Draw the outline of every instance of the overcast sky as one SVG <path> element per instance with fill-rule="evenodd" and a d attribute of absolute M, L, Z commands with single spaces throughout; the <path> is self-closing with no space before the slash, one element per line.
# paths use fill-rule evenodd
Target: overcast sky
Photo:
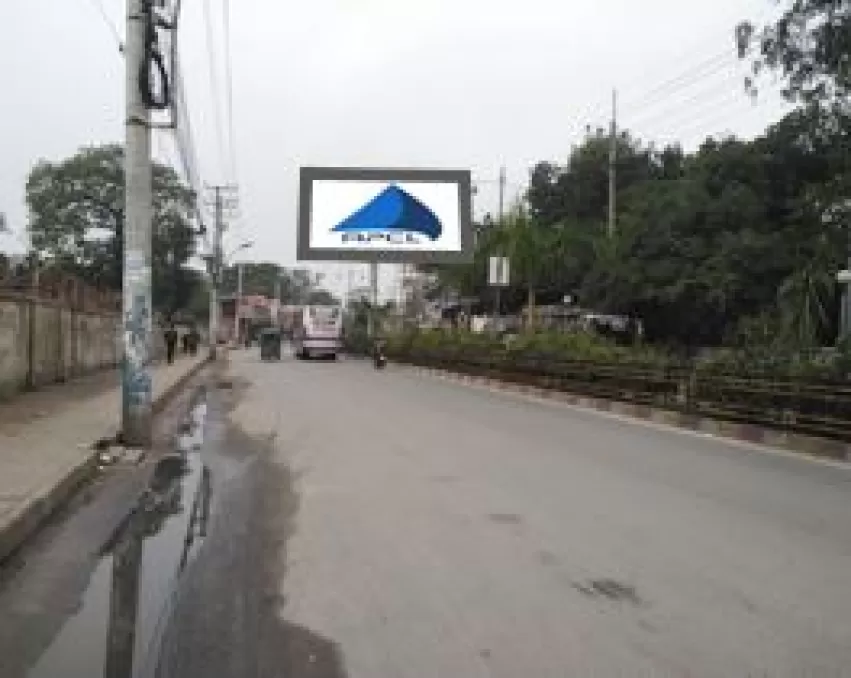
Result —
<path fill-rule="evenodd" d="M 736 62 L 732 29 L 739 20 L 766 18 L 774 5 L 770 0 L 608 0 L 604 3 L 570 0 L 308 0 L 231 0 L 231 50 L 235 163 L 229 160 L 223 29 L 224 0 L 184 0 L 181 37 L 187 96 L 203 182 L 239 181 L 241 212 L 229 235 L 231 245 L 250 237 L 257 245 L 243 256 L 291 265 L 295 262 L 296 184 L 300 164 L 471 168 L 480 185 L 476 211 L 495 210 L 499 165 L 507 166 L 509 195 L 521 191 L 536 160 L 563 160 L 588 125 L 607 125 L 612 87 L 619 89 L 619 122 L 641 136 L 661 143 L 679 140 L 690 149 L 708 134 L 728 132 L 751 138 L 783 114 L 778 97 L 767 94 L 754 106 L 741 91 L 745 65 Z M 124 0 L 28 0 L 2 3 L 4 68 L 0 72 L 4 103 L 0 165 L 0 209 L 19 233 L 25 229 L 24 185 L 28 171 L 40 157 L 58 161 L 83 145 L 122 140 L 124 65 L 108 22 L 124 33 Z M 158 158 L 174 159 L 170 133 L 157 132 L 154 145 Z M 2 249 L 21 249 L 8 235 L 0 240 Z M 208 46 L 205 6 L 212 26 L 213 44 Z"/>

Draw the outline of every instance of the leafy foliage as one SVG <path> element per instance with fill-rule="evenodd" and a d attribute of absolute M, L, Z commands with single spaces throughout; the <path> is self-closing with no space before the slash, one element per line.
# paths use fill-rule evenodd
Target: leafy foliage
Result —
<path fill-rule="evenodd" d="M 789 100 L 800 100 L 810 103 L 831 100 L 846 101 L 851 91 L 851 4 L 848 0 L 796 0 L 786 2 L 786 8 L 774 23 L 759 28 L 748 22 L 741 23 L 735 31 L 740 58 L 752 58 L 754 78 L 749 79 L 746 84 L 754 92 L 757 78 L 765 69 L 779 71 L 785 82 L 783 93 Z"/>
<path fill-rule="evenodd" d="M 241 265 L 243 274 L 243 295 L 259 295 L 274 298 L 277 294 L 283 303 L 296 305 L 305 304 L 333 304 L 338 301 L 331 293 L 320 286 L 321 279 L 305 269 L 289 269 L 272 262 L 247 262 Z M 239 266 L 233 265 L 223 269 L 222 286 L 222 294 L 227 295 L 237 294 Z"/>
<path fill-rule="evenodd" d="M 124 157 L 122 148 L 116 144 L 82 149 L 75 155 L 57 163 L 41 161 L 31 170 L 26 187 L 26 198 L 30 214 L 28 226 L 33 246 L 40 256 L 91 283 L 114 289 L 121 288 L 125 214 Z M 185 306 L 192 293 L 194 274 L 184 266 L 195 250 L 192 218 L 196 197 L 180 180 L 172 169 L 155 163 L 152 172 L 153 207 L 152 238 L 152 283 L 155 308 L 168 311 Z"/>
<path fill-rule="evenodd" d="M 685 347 L 714 345 L 733 340 L 742 321 L 768 314 L 778 318 L 778 334 L 790 348 L 829 342 L 835 335 L 838 300 L 834 276 L 846 258 L 851 205 L 851 119 L 836 108 L 810 106 L 794 111 L 755 140 L 707 139 L 695 153 L 686 154 L 677 146 L 656 149 L 624 134 L 620 139 L 617 231 L 610 237 L 606 230 L 607 158 L 601 133 L 590 133 L 581 146 L 574 149 L 565 165 L 540 162 L 532 172 L 526 206 L 516 209 L 481 235 L 473 265 L 439 272 L 440 284 L 466 294 L 485 295 L 486 257 L 497 252 L 511 257 L 512 286 L 504 296 L 504 310 L 514 312 L 538 299 L 549 304 L 571 294 L 589 309 L 641 317 L 649 340 Z"/>

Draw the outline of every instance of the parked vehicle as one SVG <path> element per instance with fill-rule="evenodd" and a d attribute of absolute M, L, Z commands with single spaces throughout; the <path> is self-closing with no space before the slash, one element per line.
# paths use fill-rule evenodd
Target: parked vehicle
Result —
<path fill-rule="evenodd" d="M 279 329 L 270 327 L 261 331 L 260 336 L 260 354 L 261 360 L 281 360 L 281 350 L 282 336 Z"/>
<path fill-rule="evenodd" d="M 341 348 L 342 340 L 342 312 L 338 306 L 306 306 L 294 317 L 293 336 L 293 346 L 296 357 L 303 359 L 314 357 L 329 357 L 335 360 Z"/>

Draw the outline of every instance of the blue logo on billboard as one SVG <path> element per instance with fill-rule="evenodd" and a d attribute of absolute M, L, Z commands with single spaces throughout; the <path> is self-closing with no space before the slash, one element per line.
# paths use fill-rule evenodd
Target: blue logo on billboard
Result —
<path fill-rule="evenodd" d="M 433 241 L 439 238 L 443 230 L 440 220 L 428 207 L 396 185 L 390 185 L 378 195 L 334 227 L 332 231 L 341 233 L 344 242 L 369 242 L 376 241 L 396 243 L 419 243 L 419 236 L 424 236 Z"/>

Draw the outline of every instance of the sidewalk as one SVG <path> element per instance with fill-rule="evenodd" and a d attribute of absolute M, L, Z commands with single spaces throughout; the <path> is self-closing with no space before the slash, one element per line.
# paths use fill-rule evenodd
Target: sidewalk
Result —
<path fill-rule="evenodd" d="M 74 488 L 96 467 L 96 453 L 91 446 L 98 440 L 115 436 L 119 430 L 121 401 L 119 375 L 117 371 L 110 371 L 30 393 L 23 394 L 0 404 L 0 562 L 35 530 L 44 519 L 73 492 Z M 173 365 L 159 364 L 152 369 L 154 406 L 166 399 L 204 364 L 205 356 L 178 359 Z"/>

